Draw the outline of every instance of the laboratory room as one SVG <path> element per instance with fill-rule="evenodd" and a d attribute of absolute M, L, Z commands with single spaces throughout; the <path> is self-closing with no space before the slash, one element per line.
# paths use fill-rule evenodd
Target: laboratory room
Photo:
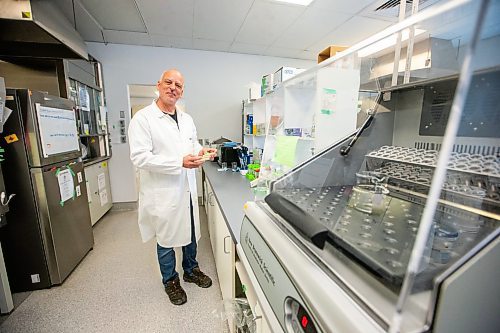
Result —
<path fill-rule="evenodd" d="M 500 0 L 0 0 L 0 333 L 401 333 L 499 333 L 500 325 Z"/>

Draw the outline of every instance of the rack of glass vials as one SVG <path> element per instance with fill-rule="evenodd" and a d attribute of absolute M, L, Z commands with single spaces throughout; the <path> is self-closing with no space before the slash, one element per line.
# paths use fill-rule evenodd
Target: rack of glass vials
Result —
<path fill-rule="evenodd" d="M 489 205 L 493 211 L 500 212 L 500 157 L 495 155 L 484 155 L 452 152 L 447 167 L 448 171 L 443 186 L 442 197 L 446 197 L 455 202 L 463 202 L 467 199 L 467 204 L 473 205 L 476 198 L 476 206 Z M 389 178 L 389 184 L 421 193 L 427 193 L 431 183 L 437 159 L 438 151 L 394 146 L 384 146 L 366 155 L 367 163 L 371 170 Z"/>
<path fill-rule="evenodd" d="M 423 205 L 417 202 L 413 202 L 407 198 L 395 196 L 377 181 L 372 185 L 366 179 L 370 172 L 360 172 L 358 176 L 358 184 L 353 186 L 329 186 L 317 188 L 297 188 L 275 190 L 280 194 L 306 212 L 328 229 L 333 245 L 352 256 L 378 276 L 389 282 L 397 288 L 402 282 L 415 240 L 423 210 Z M 419 283 L 423 286 L 428 284 L 437 271 L 442 271 L 456 258 L 458 258 L 494 228 L 493 222 L 486 218 L 441 207 L 441 211 L 436 214 L 432 231 L 421 265 L 421 271 L 419 275 Z"/>

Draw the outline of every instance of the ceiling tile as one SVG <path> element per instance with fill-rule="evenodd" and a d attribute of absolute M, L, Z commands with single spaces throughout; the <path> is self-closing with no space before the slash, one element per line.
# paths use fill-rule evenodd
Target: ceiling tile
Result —
<path fill-rule="evenodd" d="M 228 51 L 231 44 L 231 42 L 226 41 L 222 41 L 203 39 L 194 38 L 193 41 L 193 48 L 196 49 L 202 50 L 221 51 Z"/>
<path fill-rule="evenodd" d="M 104 30 L 104 35 L 107 43 L 123 44 L 134 45 L 144 45 L 151 46 L 154 44 L 148 34 L 144 33 L 134 32 L 121 31 L 111 30 Z"/>
<path fill-rule="evenodd" d="M 343 23 L 351 17 L 352 15 L 333 11 L 329 11 L 313 8 L 307 8 L 305 12 L 287 29 L 285 33 L 274 42 L 273 46 L 290 48 L 305 49 L 313 43 L 318 41 L 323 37 Z"/>
<path fill-rule="evenodd" d="M 193 24 L 194 0 L 171 0 L 167 1 L 161 0 L 136 0 L 140 11 L 144 19 L 149 33 L 161 34 L 163 35 L 192 38 L 193 32 Z"/>
<path fill-rule="evenodd" d="M 194 16 L 193 37 L 196 38 L 210 39 L 224 41 L 233 41 L 241 26 L 249 10 L 253 0 L 212 0 L 208 1 L 197 1 L 194 8 Z"/>
<path fill-rule="evenodd" d="M 295 49 L 291 49 L 275 47 L 271 47 L 266 50 L 265 55 L 279 57 L 292 58 L 296 58 L 299 53 L 301 52 L 301 50 Z"/>
<path fill-rule="evenodd" d="M 82 4 L 104 29 L 113 30 L 140 32 L 146 32 L 146 28 L 138 11 L 134 0 L 108 0 L 104 1 L 98 0 L 79 0 Z"/>
<path fill-rule="evenodd" d="M 346 0 L 314 0 L 310 7 L 317 9 L 330 10 L 336 12 L 340 12 L 353 14 L 357 13 L 362 10 L 367 6 L 376 2 L 380 2 L 383 0 L 358 0 L 354 1 Z"/>
<path fill-rule="evenodd" d="M 357 16 L 354 16 L 346 22 L 323 38 L 319 42 L 315 43 L 310 47 L 308 49 L 319 52 L 330 45 L 334 45 L 351 46 L 365 39 L 391 25 L 391 23 L 387 21 L 379 20 Z"/>
<path fill-rule="evenodd" d="M 154 46 L 166 47 L 181 48 L 189 49 L 193 47 L 193 41 L 191 38 L 177 37 L 163 35 L 155 34 L 150 34 L 151 38 L 153 42 Z"/>
<path fill-rule="evenodd" d="M 301 59 L 317 61 L 317 56 L 318 52 L 316 52 L 308 50 L 303 50 L 305 51 L 301 51 L 297 54 L 297 58 Z"/>
<path fill-rule="evenodd" d="M 285 5 L 272 2 L 268 2 L 261 0 L 255 0 L 245 21 L 235 41 L 253 44 L 270 45 L 277 38 L 282 35 L 285 30 L 299 17 L 301 13 L 305 11 L 305 7 L 299 6 Z"/>
<path fill-rule="evenodd" d="M 234 42 L 231 46 L 229 50 L 231 52 L 249 54 L 253 54 L 260 55 L 264 54 L 264 53 L 267 48 L 267 46 L 254 44 L 250 44 L 244 43 Z"/>

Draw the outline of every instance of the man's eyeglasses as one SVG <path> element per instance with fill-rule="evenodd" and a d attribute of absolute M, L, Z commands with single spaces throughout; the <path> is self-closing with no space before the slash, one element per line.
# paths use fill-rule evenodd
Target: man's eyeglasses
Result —
<path fill-rule="evenodd" d="M 183 89 L 183 85 L 179 83 L 169 80 L 164 80 L 163 82 L 165 85 L 170 86 L 174 84 L 174 85 L 177 90 L 181 90 Z"/>

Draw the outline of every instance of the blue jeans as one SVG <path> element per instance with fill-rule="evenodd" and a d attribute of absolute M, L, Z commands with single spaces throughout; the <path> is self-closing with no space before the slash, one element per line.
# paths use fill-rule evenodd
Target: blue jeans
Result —
<path fill-rule="evenodd" d="M 179 276 L 175 269 L 176 265 L 176 258 L 174 248 L 166 248 L 157 244 L 157 252 L 160 269 L 162 276 L 163 285 Z M 195 234 L 194 220 L 192 200 L 190 199 L 191 234 L 191 243 L 182 247 L 183 256 L 182 265 L 185 274 L 191 274 L 193 269 L 199 265 L 196 259 L 197 251 L 197 244 Z"/>

